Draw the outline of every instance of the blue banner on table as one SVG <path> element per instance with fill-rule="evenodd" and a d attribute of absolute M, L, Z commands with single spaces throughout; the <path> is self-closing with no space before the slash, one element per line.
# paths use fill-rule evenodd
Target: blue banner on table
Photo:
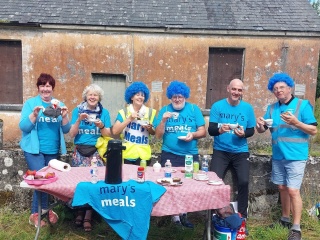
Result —
<path fill-rule="evenodd" d="M 120 237 L 127 240 L 142 239 L 146 239 L 148 234 L 151 212 L 152 212 L 153 204 L 157 202 L 166 190 L 164 187 L 149 181 L 142 184 L 138 183 L 134 180 L 129 180 L 129 181 L 114 185 L 112 184 L 107 184 L 103 181 L 99 181 L 96 185 L 89 182 L 81 182 L 77 185 L 73 199 L 72 206 L 80 206 L 88 204 L 103 217 L 108 224 L 118 233 Z"/>

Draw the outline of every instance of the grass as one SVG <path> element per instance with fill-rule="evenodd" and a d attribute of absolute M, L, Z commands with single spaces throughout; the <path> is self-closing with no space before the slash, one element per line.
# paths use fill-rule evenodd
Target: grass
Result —
<path fill-rule="evenodd" d="M 73 213 L 69 208 L 59 205 L 55 209 L 60 218 L 56 225 L 43 227 L 40 232 L 40 240 L 101 240 L 105 239 L 112 240 L 120 240 L 120 238 L 98 215 L 94 215 L 93 231 L 89 233 L 84 232 L 82 228 L 75 227 L 73 223 L 74 218 Z M 186 229 L 182 230 L 171 224 L 170 217 L 151 217 L 150 223 L 150 227 L 148 235 L 148 240 L 165 240 L 169 239 L 180 240 L 194 240 L 203 239 L 203 235 L 205 224 L 205 211 L 188 214 L 189 218 L 195 225 L 195 230 Z M 11 211 L 11 209 L 5 207 L 0 209 L 0 239 L 20 240 L 28 240 L 34 239 L 36 229 L 28 223 L 29 211 L 16 213 Z M 250 233 L 246 240 L 287 240 L 288 230 L 284 229 L 279 226 L 273 229 L 266 227 L 278 219 L 280 215 L 280 208 L 277 206 L 271 210 L 267 217 L 263 219 L 249 218 L 247 224 Z M 319 239 L 320 233 L 320 221 L 309 216 L 307 211 L 304 209 L 302 220 L 303 240 L 314 240 Z M 310 201 L 304 201 L 304 204 L 309 204 Z"/>

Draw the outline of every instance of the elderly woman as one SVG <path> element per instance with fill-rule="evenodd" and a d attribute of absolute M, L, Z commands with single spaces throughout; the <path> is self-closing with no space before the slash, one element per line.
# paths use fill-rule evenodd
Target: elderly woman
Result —
<path fill-rule="evenodd" d="M 68 133 L 71 126 L 68 119 L 68 110 L 61 101 L 54 101 L 59 105 L 54 107 L 59 111 L 51 116 L 45 115 L 46 109 L 52 108 L 53 92 L 56 82 L 54 78 L 50 75 L 45 73 L 41 73 L 36 84 L 38 91 L 38 95 L 27 100 L 23 105 L 19 127 L 22 132 L 22 138 L 20 142 L 27 164 L 29 170 L 39 170 L 47 165 L 51 159 L 59 159 L 59 154 L 66 154 L 66 147 L 64 138 L 64 134 Z M 38 191 L 34 191 L 32 203 L 31 214 L 29 218 L 29 223 L 37 227 L 38 225 L 38 207 L 37 197 L 39 193 Z M 56 223 L 58 219 L 58 215 L 51 210 L 49 210 L 49 219 L 50 223 Z M 48 194 L 42 193 L 42 209 L 48 209 Z M 46 222 L 42 220 L 41 222 L 41 226 L 45 226 Z"/>
<path fill-rule="evenodd" d="M 125 100 L 128 105 L 126 109 L 121 109 L 118 114 L 112 129 L 115 136 L 123 132 L 122 136 L 126 149 L 123 153 L 124 163 L 131 164 L 140 165 L 140 160 L 146 160 L 146 165 L 150 165 L 151 153 L 151 148 L 149 144 L 150 136 L 155 134 L 152 124 L 156 114 L 156 110 L 149 108 L 144 105 L 149 99 L 149 90 L 146 85 L 142 82 L 134 82 L 126 89 L 125 94 Z"/>
<path fill-rule="evenodd" d="M 69 135 L 74 138 L 74 142 L 75 146 L 71 165 L 74 167 L 86 167 L 91 166 L 91 161 L 93 157 L 96 157 L 98 166 L 103 166 L 104 163 L 95 146 L 98 138 L 101 136 L 110 136 L 110 130 L 111 124 L 108 110 L 104 109 L 100 102 L 104 93 L 104 91 L 97 84 L 91 84 L 85 88 L 82 94 L 83 102 L 78 105 L 72 112 L 72 118 L 71 122 L 72 124 Z M 85 231 L 91 231 L 91 220 L 92 210 L 87 210 L 85 211 L 79 211 L 75 221 L 76 226 L 83 226 Z"/>
<path fill-rule="evenodd" d="M 163 140 L 161 156 L 161 165 L 164 166 L 167 159 L 170 159 L 173 167 L 178 167 L 185 166 L 185 155 L 193 155 L 193 161 L 199 161 L 197 142 L 197 140 L 206 136 L 205 121 L 200 109 L 197 105 L 190 103 L 186 101 L 190 94 L 190 88 L 185 83 L 173 80 L 167 88 L 167 92 L 166 94 L 171 103 L 161 109 L 155 122 L 156 132 L 155 134 L 157 138 L 162 138 Z M 182 226 L 190 228 L 193 228 L 193 224 L 187 220 L 186 213 L 182 213 L 180 216 L 173 216 L 172 221 L 178 226 Z"/>

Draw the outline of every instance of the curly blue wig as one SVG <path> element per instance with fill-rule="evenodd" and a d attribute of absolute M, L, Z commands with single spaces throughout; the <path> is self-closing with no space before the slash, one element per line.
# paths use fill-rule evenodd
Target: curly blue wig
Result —
<path fill-rule="evenodd" d="M 180 94 L 186 98 L 189 98 L 190 94 L 190 88 L 184 83 L 176 80 L 172 82 L 171 82 L 167 88 L 166 96 L 170 99 L 175 95 Z"/>
<path fill-rule="evenodd" d="M 268 91 L 269 89 L 272 93 L 274 85 L 279 82 L 283 82 L 287 84 L 288 86 L 292 88 L 294 86 L 294 82 L 292 78 L 286 73 L 275 73 L 269 80 L 268 87 Z"/>
<path fill-rule="evenodd" d="M 126 103 L 130 104 L 132 102 L 131 98 L 136 94 L 139 92 L 143 92 L 145 97 L 144 102 L 144 103 L 148 101 L 150 93 L 148 87 L 142 82 L 134 82 L 126 89 L 125 94 L 125 99 Z"/>

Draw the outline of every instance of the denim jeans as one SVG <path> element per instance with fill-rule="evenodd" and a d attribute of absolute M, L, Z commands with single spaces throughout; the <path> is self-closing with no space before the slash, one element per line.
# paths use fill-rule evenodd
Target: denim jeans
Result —
<path fill-rule="evenodd" d="M 52 159 L 58 159 L 59 155 L 58 153 L 56 154 L 45 154 L 41 153 L 37 154 L 32 154 L 25 152 L 24 153 L 24 154 L 27 164 L 29 170 L 35 170 L 37 171 L 46 166 L 48 166 L 49 161 Z M 31 207 L 31 213 L 37 213 L 38 211 L 38 195 L 40 192 L 35 190 L 33 196 Z M 41 194 L 42 196 L 41 201 L 42 209 L 48 209 L 48 194 L 44 193 Z"/>

